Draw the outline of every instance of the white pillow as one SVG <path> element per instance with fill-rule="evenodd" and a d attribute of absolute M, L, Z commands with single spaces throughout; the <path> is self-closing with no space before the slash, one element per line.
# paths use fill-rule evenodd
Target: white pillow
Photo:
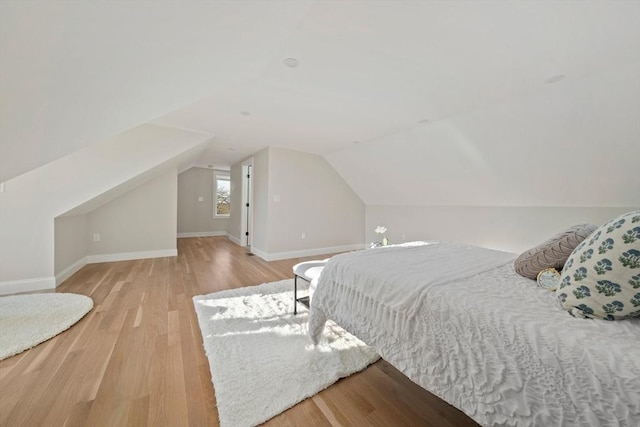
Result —
<path fill-rule="evenodd" d="M 564 308 L 577 317 L 616 320 L 632 317 L 640 316 L 640 211 L 635 211 L 620 216 L 602 225 L 590 236 L 577 246 L 568 259 L 562 272 L 556 294 Z"/>

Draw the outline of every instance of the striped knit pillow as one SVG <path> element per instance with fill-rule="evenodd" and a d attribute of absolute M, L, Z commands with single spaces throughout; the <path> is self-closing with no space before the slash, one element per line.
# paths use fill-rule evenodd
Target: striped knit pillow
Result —
<path fill-rule="evenodd" d="M 538 273 L 546 268 L 554 268 L 560 272 L 568 258 L 574 249 L 594 231 L 598 228 L 596 225 L 586 223 L 573 226 L 564 230 L 537 246 L 524 252 L 515 260 L 514 265 L 515 271 L 519 274 L 527 278 L 536 279 Z"/>

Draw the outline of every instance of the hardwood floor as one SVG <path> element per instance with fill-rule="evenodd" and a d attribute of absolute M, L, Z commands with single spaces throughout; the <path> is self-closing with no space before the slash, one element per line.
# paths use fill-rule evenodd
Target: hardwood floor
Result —
<path fill-rule="evenodd" d="M 87 265 L 57 288 L 57 292 L 71 292 L 90 296 L 94 302 L 94 309 L 69 330 L 34 348 L 0 362 L 0 426 L 218 426 L 216 404 L 208 365 L 191 298 L 196 295 L 292 277 L 291 267 L 302 259 L 266 262 L 255 256 L 248 256 L 245 250 L 223 237 L 178 239 L 179 257 L 118 262 Z M 360 373 L 352 375 L 265 423 L 271 426 L 329 425 L 430 426 L 472 426 L 477 425 L 465 415 L 416 385 L 384 361 L 380 360 Z"/>

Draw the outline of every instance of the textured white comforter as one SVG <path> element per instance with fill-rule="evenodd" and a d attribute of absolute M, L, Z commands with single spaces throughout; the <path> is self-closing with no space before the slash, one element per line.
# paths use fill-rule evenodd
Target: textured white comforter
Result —
<path fill-rule="evenodd" d="M 310 333 L 314 342 L 320 339 L 326 318 L 330 318 L 377 350 L 380 355 L 417 383 L 463 411 L 483 425 L 588 426 L 640 426 L 640 318 L 614 322 L 574 318 L 557 306 L 553 294 L 537 287 L 535 282 L 517 275 L 512 266 L 513 254 L 462 245 L 431 242 L 348 253 L 333 257 L 324 269 L 311 302 Z"/>

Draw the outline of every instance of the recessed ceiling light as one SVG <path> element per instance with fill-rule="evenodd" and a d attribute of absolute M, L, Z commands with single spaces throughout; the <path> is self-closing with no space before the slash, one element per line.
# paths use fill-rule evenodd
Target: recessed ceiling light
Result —
<path fill-rule="evenodd" d="M 231 151 L 235 151 L 235 148 L 231 147 L 229 147 L 228 150 Z"/>
<path fill-rule="evenodd" d="M 284 61 L 283 61 L 286 66 L 290 68 L 294 68 L 298 67 L 299 63 L 299 62 L 296 58 L 288 57 L 290 58 L 285 58 Z"/>
<path fill-rule="evenodd" d="M 352 141 L 353 144 L 360 144 L 360 141 L 359 141 L 355 140 L 357 141 Z"/>
<path fill-rule="evenodd" d="M 429 119 L 425 119 L 427 118 L 420 120 L 419 123 L 424 124 L 429 122 Z"/>
<path fill-rule="evenodd" d="M 250 116 L 251 114 L 250 112 L 246 111 L 241 111 L 240 114 L 244 116 Z"/>
<path fill-rule="evenodd" d="M 546 80 L 546 83 L 554 83 L 559 81 L 565 78 L 567 76 L 563 74 L 559 74 L 551 77 Z"/>

